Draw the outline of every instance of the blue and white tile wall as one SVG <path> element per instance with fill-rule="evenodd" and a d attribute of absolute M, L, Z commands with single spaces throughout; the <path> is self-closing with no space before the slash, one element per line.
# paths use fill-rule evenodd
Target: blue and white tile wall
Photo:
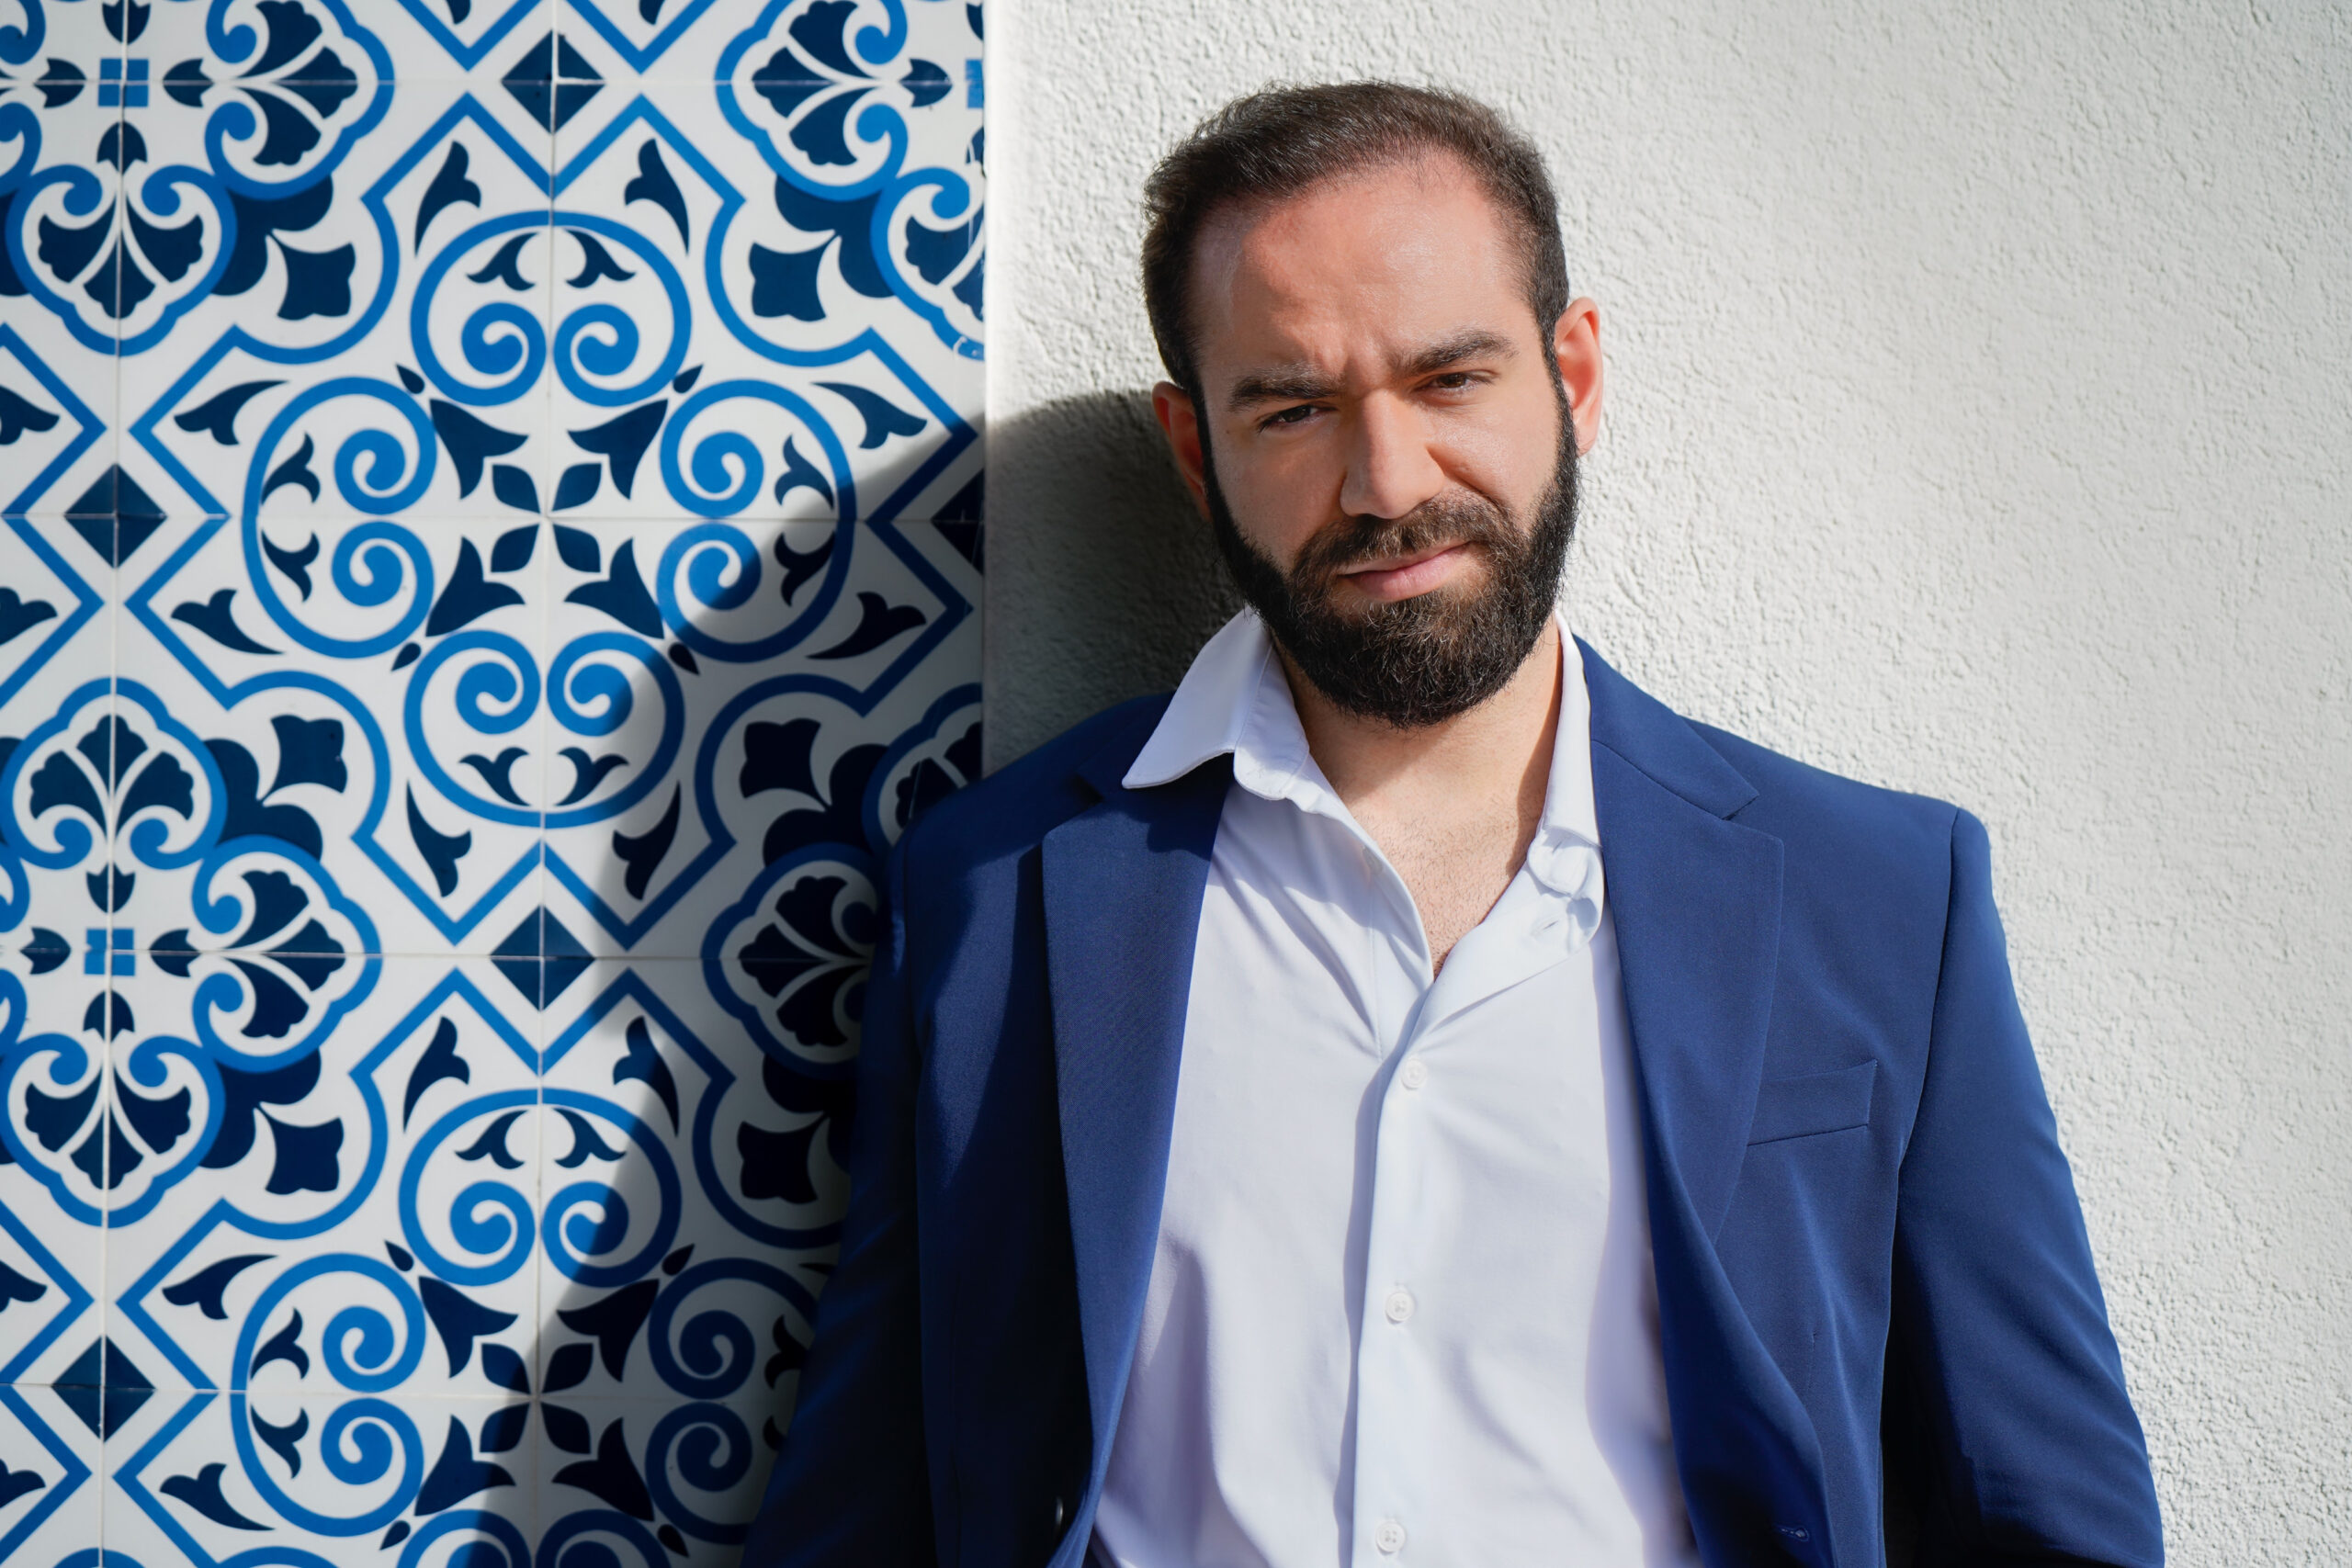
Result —
<path fill-rule="evenodd" d="M 978 768 L 982 152 L 980 7 L 949 0 L 0 0 L 0 1557 L 9 1563 L 655 1564 L 731 1562 L 789 1401 L 845 1181 L 838 1161 L 879 857 L 915 811 Z"/>

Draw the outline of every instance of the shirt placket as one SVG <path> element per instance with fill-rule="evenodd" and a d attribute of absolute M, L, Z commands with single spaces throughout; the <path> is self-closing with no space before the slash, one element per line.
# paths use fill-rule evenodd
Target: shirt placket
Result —
<path fill-rule="evenodd" d="M 1358 1349 L 1353 1560 L 1362 1568 L 1408 1560 L 1416 1528 L 1425 1529 L 1432 1517 L 1420 1483 L 1430 1469 L 1419 1449 L 1430 1431 L 1431 1364 L 1423 1342 L 1441 1281 L 1430 1277 L 1422 1210 L 1429 1139 L 1415 1101 L 1426 1089 L 1408 1089 L 1403 1067 L 1419 1064 L 1408 1041 L 1388 1072 L 1378 1123 Z"/>
<path fill-rule="evenodd" d="M 1432 1517 L 1420 1481 L 1430 1470 L 1421 1448 L 1430 1431 L 1431 1363 L 1415 1330 L 1427 1320 L 1428 1297 L 1438 1282 L 1429 1277 L 1428 1229 L 1422 1211 L 1431 1147 L 1425 1119 L 1413 1114 L 1428 1077 L 1418 1052 L 1425 1035 L 1430 981 L 1426 941 L 1402 880 L 1375 848 L 1358 841 L 1375 894 L 1395 917 L 1376 939 L 1389 950 L 1374 954 L 1387 983 L 1377 986 L 1380 1038 L 1387 1048 L 1382 1068 L 1383 1095 L 1372 1154 L 1372 1192 L 1360 1313 L 1353 1486 L 1352 1562 L 1360 1568 L 1374 1568 L 1412 1560 L 1415 1523 Z"/>
<path fill-rule="evenodd" d="M 1526 874 L 1515 877 L 1486 920 L 1459 942 L 1442 978 L 1431 984 L 1417 914 L 1390 975 L 1411 975 L 1415 994 L 1388 998 L 1403 1031 L 1387 1054 L 1374 1149 L 1371 1210 L 1360 1305 L 1351 1562 L 1358 1568 L 1443 1560 L 1440 1518 L 1447 1501 L 1430 1493 L 1436 1469 L 1425 1449 L 1446 1427 L 1438 1342 L 1461 1298 L 1448 1291 L 1443 1247 L 1430 1208 L 1447 1153 L 1429 1114 L 1435 1098 L 1455 1090 L 1444 1078 L 1442 1046 L 1450 1022 L 1494 994 L 1555 963 L 1584 938 L 1578 904 Z M 1384 879 L 1392 908 L 1411 912 L 1409 896 L 1385 858 L 1366 844 L 1366 867 Z M 1597 907 L 1597 870 L 1589 891 Z"/>

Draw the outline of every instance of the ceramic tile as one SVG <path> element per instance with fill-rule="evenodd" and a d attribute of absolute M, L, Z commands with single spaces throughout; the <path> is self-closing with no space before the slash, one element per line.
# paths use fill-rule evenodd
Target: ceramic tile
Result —
<path fill-rule="evenodd" d="M 499 1400 L 379 1394 L 355 1387 L 339 1397 L 201 1393 L 155 1401 L 166 1407 L 137 1449 L 110 1471 L 104 1504 L 107 1550 L 141 1562 L 220 1562 L 266 1539 L 280 1552 L 300 1549 L 328 1562 L 350 1562 L 359 1553 L 404 1547 L 401 1561 L 453 1562 L 469 1542 L 519 1548 L 505 1561 L 521 1562 L 537 1528 L 534 1496 L 540 1463 L 526 1405 Z"/>
<path fill-rule="evenodd" d="M 51 711 L 66 694 L 90 681 L 110 675 L 114 667 L 115 616 L 114 520 L 32 517 L 0 520 L 0 712 L 11 715 Z"/>
<path fill-rule="evenodd" d="M 848 9 L 825 6 L 818 0 L 767 6 L 747 29 L 728 39 L 716 62 L 715 80 L 759 93 L 777 124 L 790 126 L 793 141 L 818 163 L 851 164 L 860 141 L 872 141 L 876 130 L 861 122 L 876 101 L 904 108 L 949 110 L 937 120 L 968 115 L 962 140 L 976 131 L 983 100 L 983 8 L 980 5 L 918 4 L 901 8 L 876 4 Z M 916 152 L 918 163 L 938 161 L 930 148 Z"/>
<path fill-rule="evenodd" d="M 142 14 L 128 51 L 149 59 L 155 89 L 194 108 L 209 110 L 224 100 L 223 92 L 243 93 L 257 119 L 272 115 L 283 121 L 293 110 L 263 108 L 263 93 L 326 88 L 300 97 L 304 118 L 331 116 L 334 106 L 394 76 L 396 59 L 374 24 L 393 7 L 368 4 L 282 6 L 255 0 L 156 0 L 130 8 Z"/>
<path fill-rule="evenodd" d="M 126 470 L 167 513 L 277 517 L 407 513 L 444 518 L 537 513 L 547 491 L 550 406 L 544 378 L 550 303 L 548 133 L 462 83 L 424 83 L 386 89 L 379 124 L 324 173 L 238 220 L 235 243 L 208 297 L 201 353 L 183 341 L 125 356 L 122 400 L 130 441 Z"/>
<path fill-rule="evenodd" d="M 557 0 L 390 0 L 370 7 L 369 24 L 387 47 L 402 81 L 462 77 L 481 91 L 503 91 L 526 103 L 542 124 L 547 118 L 543 85 L 554 77 L 546 45 L 560 25 Z"/>
<path fill-rule="evenodd" d="M 22 956 L 35 976 L 62 969 L 58 984 L 71 984 L 71 976 L 107 974 L 117 909 L 133 886 L 115 867 L 116 829 L 141 758 L 140 739 L 119 723 L 112 677 L 102 672 L 78 680 L 74 671 L 54 666 L 23 685 L 7 757 L 0 765 L 0 951 Z"/>
<path fill-rule="evenodd" d="M 273 1055 L 236 1034 L 237 1010 L 209 1018 L 212 996 L 152 976 L 119 983 L 159 1027 L 122 1036 L 117 1087 L 124 1095 L 187 1093 L 189 1158 L 174 1168 L 167 1154 L 119 1187 L 107 1237 L 107 1277 L 117 1339 L 159 1387 L 237 1388 L 307 1396 L 358 1376 L 406 1393 L 490 1396 L 527 1384 L 538 1337 L 537 1224 L 540 1106 L 536 1066 L 542 1032 L 498 963 L 395 957 L 356 964 L 349 1007 L 311 1038 L 290 1029 Z M 206 1037 L 210 1073 L 174 1071 L 198 1063 L 182 1035 Z"/>
<path fill-rule="evenodd" d="M 555 662 L 628 677 L 628 710 L 550 703 L 551 723 L 576 730 L 549 749 L 579 771 L 571 785 L 548 802 L 548 906 L 593 953 L 692 956 L 704 953 L 716 919 L 768 862 L 804 844 L 832 841 L 880 855 L 906 820 L 904 761 L 932 743 L 953 711 L 978 709 L 977 577 L 936 525 L 714 523 L 563 525 L 548 600 Z M 616 583 L 631 588 L 623 611 L 661 641 L 637 637 L 616 621 Z"/>
<path fill-rule="evenodd" d="M 111 342 L 93 346 L 77 341 L 62 321 L 21 311 L 0 313 L 0 516 L 42 518 L 52 525 L 70 515 L 90 536 L 90 547 L 101 558 L 112 558 L 112 531 L 96 526 L 114 517 L 119 487 L 119 363 Z"/>
<path fill-rule="evenodd" d="M 564 6 L 558 27 L 567 50 L 566 75 L 574 81 L 594 81 L 627 90 L 647 80 L 708 83 L 716 79 L 716 61 L 729 39 L 739 33 L 766 3 L 729 5 L 722 0 L 592 0 Z"/>
<path fill-rule="evenodd" d="M 143 864 L 121 919 L 148 946 L 170 934 L 181 948 L 299 945 L 304 952 L 495 952 L 539 906 L 542 773 L 538 647 L 544 636 L 547 566 L 537 518 L 202 521 L 168 525 L 126 596 L 119 706 L 161 745 L 174 729 L 191 778 L 185 810 Z M 294 919 L 288 880 L 300 888 L 305 917 Z M 258 878 L 281 890 L 264 908 Z M 255 834 L 273 843 L 234 847 Z"/>
<path fill-rule="evenodd" d="M 868 519 L 922 515 L 926 487 L 974 446 L 984 378 L 977 355 L 981 253 L 979 168 L 945 145 L 955 135 L 915 138 L 947 161 L 895 193 L 875 245 L 875 203 L 855 179 L 768 151 L 769 168 L 711 153 L 745 141 L 726 87 L 653 82 L 605 121 L 557 132 L 556 220 L 563 280 L 556 287 L 556 426 L 567 444 L 565 508 L 585 515 Z M 932 110 L 876 106 L 869 118 L 918 117 Z"/>
<path fill-rule="evenodd" d="M 105 1422 L 104 1395 L 97 1387 L 0 1383 L 0 1558 L 12 1562 L 58 1562 L 98 1542 L 103 1470 L 100 1438 L 94 1427 Z"/>
<path fill-rule="evenodd" d="M 116 511 L 119 432 L 118 367 L 124 326 L 145 331 L 166 310 L 174 285 L 157 275 L 181 263 L 182 230 L 127 220 L 124 197 L 152 186 L 152 163 L 139 152 L 136 129 L 127 129 L 119 81 L 109 102 L 101 103 L 100 66 L 121 67 L 119 48 L 91 25 L 96 6 L 62 17 L 48 38 L 42 79 L 0 83 L 0 108 L 32 112 L 34 130 L 12 135 L 9 158 L 31 166 L 9 195 L 5 221 L 20 238 L 25 262 L 6 261 L 15 297 L 0 313 L 0 513 L 101 518 Z"/>
<path fill-rule="evenodd" d="M 25 38 L 15 46 L 29 64 L 37 57 L 41 81 L 85 81 L 94 85 L 100 81 L 103 61 L 119 58 L 124 51 L 125 18 L 107 15 L 98 6 L 51 6 L 26 18 L 28 25 Z"/>
<path fill-rule="evenodd" d="M 20 1247 L 39 1246 L 92 1287 L 99 1276 L 79 1272 L 102 1258 L 104 1213 L 109 1203 L 109 1166 L 119 1175 L 126 1161 L 119 1140 L 109 1148 L 109 1022 L 119 1015 L 103 930 L 74 933 L 74 951 L 60 964 L 55 953 L 38 948 L 7 956 L 0 970 L 0 1024 L 10 1043 L 0 1071 L 7 1123 L 3 1138 L 11 1161 L 0 1172 L 17 1204 L 11 1204 L 12 1227 Z"/>
<path fill-rule="evenodd" d="M 339 5 L 275 6 L 257 0 L 163 0 L 120 7 L 138 19 L 138 31 L 127 45 L 125 114 L 153 141 L 170 146 L 204 147 L 247 197 L 282 197 L 338 169 L 350 151 L 378 130 L 392 98 L 393 59 L 377 37 Z"/>
<path fill-rule="evenodd" d="M 333 101 L 320 87 L 365 88 L 380 80 L 401 85 L 462 81 L 481 89 L 503 90 L 511 78 L 536 107 L 544 96 L 530 89 L 552 74 L 539 60 L 539 47 L 556 28 L 554 0 L 316 0 L 292 6 L 254 0 L 161 0 L 147 6 L 149 21 L 131 51 L 153 58 L 152 74 L 160 82 L 180 65 L 179 81 L 189 81 L 191 68 L 224 88 L 244 91 L 273 90 L 301 97 L 307 109 L 314 100 Z"/>
<path fill-rule="evenodd" d="M 112 883 L 89 878 L 106 863 L 111 840 L 114 750 L 101 722 L 111 713 L 115 628 L 112 519 L 32 518 L 0 520 L 0 953 L 80 947 L 85 931 L 107 925 Z"/>
<path fill-rule="evenodd" d="M 774 1462 L 772 1402 L 757 1398 L 682 1404 L 560 1395 L 538 1401 L 540 1434 L 536 1485 L 541 1551 L 549 1561 L 587 1542 L 601 1543 L 625 1562 L 661 1562 L 731 1568 Z"/>
<path fill-rule="evenodd" d="M 982 6 L 959 0 L 918 0 L 902 6 L 870 0 L 848 6 L 813 0 L 568 0 L 558 25 L 571 57 L 565 73 L 574 79 L 614 83 L 712 84 L 737 72 L 766 81 L 800 81 L 818 90 L 865 82 L 877 89 L 898 89 L 890 102 L 924 104 L 948 98 L 978 109 L 971 69 L 982 55 Z"/>
<path fill-rule="evenodd" d="M 847 1188 L 839 1139 L 850 1079 L 841 1050 L 774 1059 L 730 1009 L 733 987 L 712 985 L 708 966 L 685 960 L 601 961 L 590 966 L 560 1016 L 551 1015 L 544 1089 L 548 1123 L 542 1156 L 541 1353 L 538 1392 L 542 1396 L 728 1400 L 765 1389 L 797 1360 L 821 1278 L 809 1265 L 831 1244 Z M 844 1015 L 863 977 L 865 949 L 837 926 L 827 932 L 836 946 L 806 986 L 813 1006 Z"/>
<path fill-rule="evenodd" d="M 60 0 L 30 8 L 0 90 L 17 130 L 0 314 L 0 1556 L 39 1563 L 96 1544 L 149 1568 L 278 1552 L 444 1564 L 466 1557 L 724 1561 L 764 1474 L 844 1193 L 835 1128 L 852 1067 L 880 858 L 918 811 L 978 772 L 982 480 L 980 13 L 954 0 Z M 597 1491 L 608 1437 L 638 1490 Z"/>
<path fill-rule="evenodd" d="M 43 991 L 53 991 L 63 1010 L 106 994 L 104 980 L 74 985 L 25 976 L 21 957 L 0 958 L 0 995 L 17 986 L 31 993 L 18 1058 L 5 1068 L 10 1125 L 22 1146 L 0 1170 L 0 1383 L 66 1381 L 90 1341 L 103 1332 L 104 1308 L 96 1287 L 103 1275 L 103 1144 L 78 1167 L 73 1161 L 98 1122 L 105 1054 L 76 1030 L 79 1017 L 59 1018 Z"/>

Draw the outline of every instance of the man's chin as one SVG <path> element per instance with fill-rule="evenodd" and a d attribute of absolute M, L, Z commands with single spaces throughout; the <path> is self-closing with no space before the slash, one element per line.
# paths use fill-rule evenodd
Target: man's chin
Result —
<path fill-rule="evenodd" d="M 1352 624 L 1366 624 L 1388 613 L 1442 616 L 1466 608 L 1486 595 L 1493 575 L 1481 552 L 1467 551 L 1471 557 L 1441 581 L 1415 593 L 1397 595 L 1374 592 L 1357 582 L 1353 574 L 1334 574 L 1317 597 L 1315 608 L 1324 615 Z"/>

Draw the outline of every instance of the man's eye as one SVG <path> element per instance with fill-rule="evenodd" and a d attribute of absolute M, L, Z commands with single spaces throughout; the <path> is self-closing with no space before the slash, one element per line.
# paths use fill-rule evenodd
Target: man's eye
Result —
<path fill-rule="evenodd" d="M 1317 411 L 1315 405 L 1296 405 L 1278 412 L 1267 417 L 1263 423 L 1268 427 L 1301 423 Z"/>
<path fill-rule="evenodd" d="M 1434 378 L 1430 385 L 1436 389 L 1462 389 L 1470 386 L 1476 378 L 1472 372 L 1455 372 L 1442 375 Z"/>

